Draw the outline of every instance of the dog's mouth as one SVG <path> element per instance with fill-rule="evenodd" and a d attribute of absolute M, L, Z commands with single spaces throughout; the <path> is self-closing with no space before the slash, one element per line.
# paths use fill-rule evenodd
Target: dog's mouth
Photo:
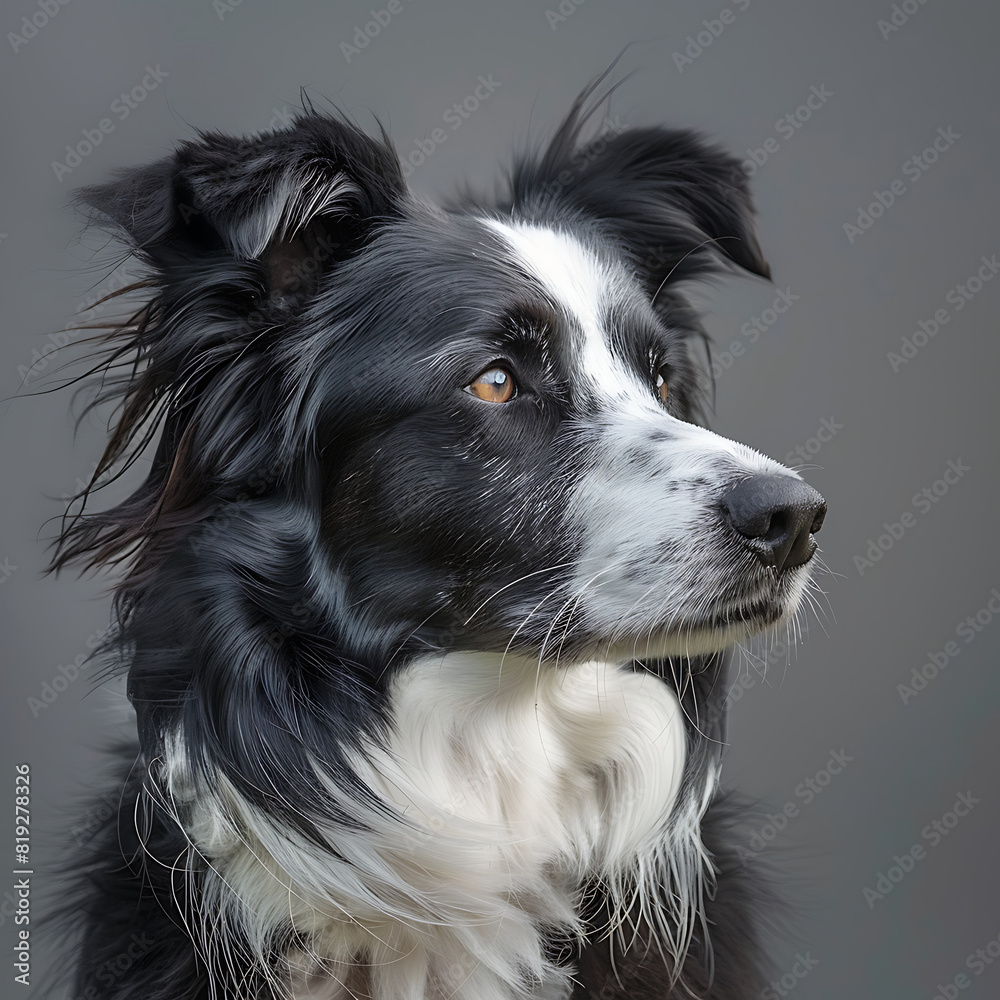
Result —
<path fill-rule="evenodd" d="M 762 633 L 793 620 L 802 606 L 804 593 L 810 577 L 809 569 L 800 569 L 784 575 L 766 590 L 750 596 L 728 600 L 720 607 L 710 608 L 697 616 L 675 619 L 638 636 L 616 638 L 602 645 L 606 659 L 639 660 L 661 657 L 705 655 L 722 652 L 738 643 L 743 643 Z"/>
<path fill-rule="evenodd" d="M 580 601 L 566 601 L 555 615 L 546 615 L 544 606 L 534 606 L 527 615 L 518 614 L 507 620 L 517 622 L 513 640 L 507 623 L 493 638 L 507 651 L 517 650 L 547 663 L 566 665 L 591 660 L 622 663 L 668 657 L 716 654 L 793 621 L 803 608 L 813 569 L 807 563 L 779 573 L 754 561 L 756 565 L 745 564 L 738 570 L 715 578 L 714 585 L 702 581 L 690 586 L 681 601 L 656 609 L 662 590 L 641 585 L 646 601 L 621 602 L 619 613 L 607 613 L 612 602 L 598 599 L 586 606 Z M 459 640 L 474 646 L 478 638 L 468 634 Z M 699 599 L 697 595 L 711 593 L 711 599 Z"/>
<path fill-rule="evenodd" d="M 752 633 L 774 625 L 789 613 L 785 603 L 775 598 L 768 597 L 756 600 L 749 603 L 737 606 L 729 610 L 714 613 L 701 620 L 693 622 L 686 627 L 692 630 L 697 629 L 725 632 L 735 629 L 742 628 Z"/>

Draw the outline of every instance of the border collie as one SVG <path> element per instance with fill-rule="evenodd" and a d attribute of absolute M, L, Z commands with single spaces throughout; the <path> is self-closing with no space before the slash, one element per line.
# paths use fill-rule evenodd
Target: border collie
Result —
<path fill-rule="evenodd" d="M 117 419 L 93 482 L 152 453 L 147 478 L 123 503 L 101 513 L 72 508 L 53 565 L 118 566 L 113 638 L 102 651 L 112 670 L 126 673 L 140 740 L 123 766 L 119 818 L 73 859 L 79 893 L 65 913 L 78 932 L 74 996 L 107 1000 L 446 1000 L 706 997 L 727 1000 L 756 996 L 766 983 L 760 890 L 736 859 L 733 803 L 718 791 L 729 649 L 771 626 L 791 627 L 806 595 L 824 500 L 791 469 L 701 426 L 704 336 L 683 285 L 726 270 L 770 276 L 753 231 L 753 210 L 739 162 L 691 131 L 644 126 L 586 138 L 600 101 L 590 86 L 544 148 L 519 158 L 496 197 L 467 196 L 442 208 L 409 192 L 390 141 L 306 104 L 289 128 L 248 138 L 205 132 L 164 159 L 82 192 L 84 204 L 144 268 L 142 308 L 107 335 L 96 402 L 118 400 Z"/>

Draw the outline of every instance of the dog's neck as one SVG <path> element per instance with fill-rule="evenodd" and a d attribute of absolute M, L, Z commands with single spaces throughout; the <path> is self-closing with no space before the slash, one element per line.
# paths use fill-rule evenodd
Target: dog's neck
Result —
<path fill-rule="evenodd" d="M 581 895 L 589 882 L 605 885 L 619 920 L 650 897 L 674 899 L 657 931 L 667 950 L 683 950 L 697 903 L 705 859 L 697 828 L 708 794 L 685 788 L 685 728 L 682 710 L 672 689 L 655 675 L 598 662 L 556 668 L 517 656 L 459 653 L 417 660 L 400 672 L 389 687 L 389 726 L 384 738 L 370 740 L 351 762 L 377 804 L 354 802 L 360 828 L 329 830 L 329 855 L 275 825 L 223 785 L 223 794 L 193 796 L 192 836 L 220 874 L 205 898 L 223 913 L 270 914 L 275 924 L 261 939 L 274 939 L 288 923 L 309 943 L 309 954 L 296 950 L 286 955 L 298 996 L 339 1000 L 343 970 L 360 961 L 375 968 L 374 997 L 406 996 L 418 979 L 428 982 L 426 996 L 504 1000 L 525 995 L 525 982 L 536 983 L 529 995 L 555 998 L 568 995 L 568 975 L 546 954 L 550 934 L 571 938 L 607 928 L 587 928 L 580 914 Z"/>
<path fill-rule="evenodd" d="M 659 835 L 677 800 L 684 768 L 685 742 L 683 719 L 674 693 L 658 678 L 596 661 L 563 668 L 512 655 L 455 653 L 416 661 L 395 679 L 389 696 L 393 723 L 389 746 L 369 753 L 372 786 L 415 822 L 464 840 L 480 839 L 511 869 L 541 865 L 575 875 L 585 871 L 608 877 Z"/>

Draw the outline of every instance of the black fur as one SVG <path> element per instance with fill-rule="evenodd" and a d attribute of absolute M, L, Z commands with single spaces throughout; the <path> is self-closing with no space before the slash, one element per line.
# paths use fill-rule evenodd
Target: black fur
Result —
<path fill-rule="evenodd" d="M 701 380 L 689 349 L 702 335 L 677 283 L 732 264 L 766 277 L 768 271 L 754 237 L 746 184 L 734 160 L 689 132 L 642 127 L 587 148 L 580 135 L 594 109 L 587 91 L 545 151 L 516 165 L 507 192 L 493 205 L 468 201 L 442 212 L 407 194 L 392 146 L 339 118 L 305 110 L 287 131 L 250 139 L 204 134 L 157 164 L 125 171 L 112 183 L 83 191 L 82 200 L 146 268 L 153 295 L 132 320 L 110 334 L 101 401 L 119 399 L 122 411 L 93 483 L 159 436 L 148 477 L 127 500 L 111 510 L 70 514 L 54 564 L 124 562 L 126 572 L 114 598 L 117 628 L 103 651 L 127 677 L 141 744 L 129 769 L 118 822 L 91 843 L 83 875 L 74 996 L 121 1000 L 267 996 L 261 970 L 211 967 L 200 959 L 184 925 L 196 907 L 202 873 L 172 867 L 188 848 L 183 831 L 163 807 L 157 767 L 166 736 L 182 727 L 193 765 L 208 784 L 224 776 L 251 804 L 320 844 L 320 827 L 355 821 L 316 785 L 315 760 L 362 798 L 371 793 L 353 775 L 346 753 L 386 726 L 386 685 L 395 670 L 430 650 L 505 650 L 523 616 L 552 586 L 567 555 L 559 525 L 560 487 L 580 462 L 558 343 L 540 346 L 530 331 L 550 323 L 551 306 L 468 216 L 472 210 L 573 227 L 627 260 L 648 292 L 661 328 L 642 316 L 627 317 L 638 365 L 652 344 L 677 374 L 671 412 L 686 420 L 699 416 Z M 755 995 L 762 985 L 750 887 L 726 846 L 724 803 L 707 817 L 703 835 L 720 868 L 718 886 L 678 987 L 658 955 L 628 962 L 623 986 L 603 963 L 609 945 L 598 942 L 580 959 L 578 998 L 701 996 L 729 1000 Z M 694 669 L 688 662 L 651 663 L 691 704 L 689 782 L 701 775 L 722 731 L 725 679 L 719 656 Z M 500 436 L 497 414 L 456 393 L 499 354 L 515 352 L 533 395 L 507 414 L 508 429 Z M 558 629 L 567 654 L 599 640 L 569 611 Z M 538 654 L 555 624 L 541 617 L 517 633 L 515 648 Z M 128 970 L 109 979 L 106 964 L 127 950 L 135 932 L 154 942 Z M 483 489 L 485 469 L 505 470 Z M 505 602 L 483 603 L 503 587 Z"/>
<path fill-rule="evenodd" d="M 61 880 L 73 887 L 70 901 L 63 900 L 59 928 L 77 946 L 72 997 L 76 1000 L 167 1000 L 204 1000 L 209 996 L 205 968 L 199 964 L 192 941 L 184 929 L 184 915 L 191 912 L 191 893 L 197 891 L 201 873 L 184 874 L 168 862 L 184 856 L 186 845 L 182 831 L 141 791 L 145 777 L 137 746 L 124 746 L 115 753 L 115 789 L 118 796 L 117 817 L 84 845 L 74 845 Z"/>

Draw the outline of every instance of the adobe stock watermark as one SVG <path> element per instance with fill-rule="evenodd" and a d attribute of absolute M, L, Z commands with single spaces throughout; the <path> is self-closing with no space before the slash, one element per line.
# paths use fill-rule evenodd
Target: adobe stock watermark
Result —
<path fill-rule="evenodd" d="M 694 34 L 687 36 L 684 52 L 675 51 L 671 55 L 679 73 L 683 73 L 685 68 L 689 66 L 721 36 L 727 27 L 735 22 L 737 14 L 747 11 L 752 0 L 735 0 L 733 6 L 737 9 L 723 8 L 716 17 L 702 20 L 703 27 Z"/>
<path fill-rule="evenodd" d="M 27 385 L 35 381 L 50 364 L 50 355 L 82 335 L 89 332 L 85 327 L 104 313 L 109 305 L 106 299 L 135 281 L 135 276 L 122 267 L 116 269 L 100 288 L 88 294 L 76 306 L 73 319 L 66 323 L 63 330 L 48 334 L 41 348 L 32 348 L 30 363 L 17 365 L 17 373 L 22 385 Z"/>
<path fill-rule="evenodd" d="M 243 4 L 243 0 L 213 0 L 212 6 L 216 13 L 220 22 L 224 20 L 226 16 L 234 11 Z"/>
<path fill-rule="evenodd" d="M 984 945 L 969 954 L 965 959 L 964 966 L 976 977 L 980 976 L 1000 958 L 1000 933 Z M 948 982 L 943 985 L 939 982 L 936 986 L 936 994 L 929 1000 L 956 1000 L 960 991 L 967 989 L 973 985 L 972 980 L 963 972 L 955 975 Z"/>
<path fill-rule="evenodd" d="M 396 17 L 403 12 L 404 8 L 403 0 L 388 0 L 384 8 L 370 9 L 371 19 L 355 27 L 351 43 L 345 42 L 340 42 L 340 49 L 348 64 L 372 43 L 392 21 Z"/>
<path fill-rule="evenodd" d="M 916 329 L 909 335 L 902 335 L 899 350 L 887 352 L 887 359 L 893 373 L 897 373 L 914 358 L 920 349 L 928 344 L 952 318 L 952 314 L 961 311 L 992 279 L 1000 270 L 1000 266 L 995 253 L 988 257 L 982 255 L 980 267 L 962 282 L 952 287 L 943 298 L 952 308 L 950 312 L 946 305 L 936 309 L 932 317 L 918 320 Z"/>
<path fill-rule="evenodd" d="M 928 0 L 901 0 L 900 4 L 895 2 L 890 9 L 888 19 L 878 19 L 876 25 L 884 41 L 888 40 L 891 36 L 905 26 L 913 15 L 917 13 Z"/>
<path fill-rule="evenodd" d="M 561 0 L 556 9 L 547 9 L 545 12 L 546 19 L 550 27 L 553 32 L 561 24 L 568 20 L 586 0 Z"/>
<path fill-rule="evenodd" d="M 904 707 L 913 700 L 948 667 L 961 652 L 963 647 L 955 639 L 945 642 L 940 650 L 928 651 L 926 661 L 919 667 L 914 667 L 911 672 L 908 683 L 897 684 L 897 691 Z M 968 615 L 958 622 L 953 632 L 967 645 L 972 643 L 983 630 L 988 627 L 1000 612 L 1000 590 L 993 588 L 985 605 L 973 615 Z"/>
<path fill-rule="evenodd" d="M 772 981 L 760 993 L 761 1000 L 776 1000 L 787 996 L 809 972 L 819 964 L 818 960 L 811 957 L 811 953 L 807 951 L 804 955 L 800 952 L 795 955 L 795 962 L 788 973 L 783 974 L 780 979 Z"/>
<path fill-rule="evenodd" d="M 120 792 L 109 792 L 105 791 L 101 796 L 97 803 L 93 803 L 88 811 L 71 829 L 71 836 L 78 847 L 83 847 L 88 843 L 100 832 L 105 829 L 108 821 L 117 818 L 123 800 Z"/>
<path fill-rule="evenodd" d="M 737 704 L 741 702 L 746 693 L 758 687 L 766 678 L 767 669 L 787 662 L 789 655 L 796 644 L 793 638 L 783 639 L 776 635 L 769 637 L 770 641 L 762 657 L 754 657 L 758 661 L 753 670 L 740 670 L 731 682 L 725 698 L 721 702 L 717 702 L 714 709 L 699 719 L 699 726 L 706 732 L 723 715 L 730 713 Z"/>
<path fill-rule="evenodd" d="M 59 665 L 51 679 L 42 682 L 38 697 L 29 695 L 25 702 L 36 720 L 43 710 L 47 710 L 80 676 L 84 669 L 90 655 L 98 646 L 108 631 L 107 627 L 90 635 L 85 643 L 87 652 L 82 652 L 66 665 Z"/>
<path fill-rule="evenodd" d="M 115 131 L 117 124 L 111 117 L 102 117 L 93 128 L 82 129 L 83 138 L 74 144 L 67 144 L 65 160 L 59 161 L 54 160 L 51 165 L 57 180 L 61 182 L 70 174 L 104 141 L 105 137 Z M 157 65 L 145 67 L 145 74 L 138 83 L 112 101 L 108 111 L 120 122 L 126 120 L 131 114 L 170 74 Z"/>
<path fill-rule="evenodd" d="M 958 825 L 961 819 L 966 817 L 981 800 L 972 796 L 971 791 L 959 793 L 951 809 L 922 828 L 920 836 L 923 842 L 916 843 L 901 855 L 893 855 L 891 866 L 878 872 L 872 887 L 863 886 L 862 895 L 871 910 L 880 902 L 923 860 L 928 856 L 928 851 L 939 845 Z"/>
<path fill-rule="evenodd" d="M 793 791 L 793 798 L 786 801 L 780 810 L 766 815 L 764 824 L 750 834 L 749 846 L 737 845 L 737 855 L 744 866 L 765 851 L 787 828 L 790 821 L 800 815 L 802 807 L 810 805 L 830 784 L 834 776 L 841 774 L 853 757 L 842 747 L 839 751 L 831 750 L 829 758 L 823 767 L 797 784 Z"/>
<path fill-rule="evenodd" d="M 98 478 L 94 478 L 100 463 L 93 460 L 90 464 L 90 479 L 85 480 L 80 476 L 76 476 L 73 491 L 62 493 L 58 498 L 64 502 L 68 502 L 73 500 L 81 494 L 85 489 L 99 489 L 111 481 L 115 474 L 113 469 L 106 469 Z"/>
<path fill-rule="evenodd" d="M 558 175 L 542 185 L 544 193 L 551 196 L 576 182 L 584 174 L 595 159 L 603 154 L 615 139 L 627 130 L 628 126 L 617 116 L 613 119 L 605 118 L 596 137 L 572 153 L 569 160 L 570 166 L 560 171 Z M 647 259 L 647 267 L 654 267 L 658 263 L 670 263 L 661 259 L 665 254 L 664 247 L 657 247 Z"/>
<path fill-rule="evenodd" d="M 741 325 L 740 334 L 743 340 L 734 340 L 725 350 L 712 352 L 711 363 L 712 378 L 717 378 L 732 367 L 736 359 L 746 354 L 747 346 L 755 344 L 761 336 L 777 323 L 780 318 L 800 296 L 792 293 L 790 286 L 779 290 L 772 303 L 759 314 Z"/>
<path fill-rule="evenodd" d="M 62 8 L 69 4 L 70 0 L 37 0 L 35 7 L 39 8 L 30 16 L 24 16 L 19 27 L 19 32 L 9 31 L 7 37 L 15 54 L 24 47 L 59 14 Z"/>
<path fill-rule="evenodd" d="M 137 960 L 149 952 L 153 947 L 155 942 L 144 933 L 131 933 L 128 946 L 115 957 L 102 963 L 95 969 L 95 977 L 98 983 L 106 989 L 111 989 L 119 978 L 126 974 Z M 107 994 L 99 990 L 97 986 L 90 986 L 74 1000 L 102 1000 Z"/>
<path fill-rule="evenodd" d="M 20 567 L 11 563 L 10 557 L 5 557 L 0 565 L 0 585 L 5 584 Z"/>
<path fill-rule="evenodd" d="M 776 666 L 784 662 L 795 645 L 795 641 L 787 641 L 775 636 L 768 646 L 763 658 L 762 670 L 759 674 L 756 670 L 740 671 L 739 675 L 734 679 L 726 696 L 720 707 L 720 713 L 728 713 L 735 705 L 739 703 L 747 692 L 756 688 L 766 675 L 767 668 Z M 714 722 L 716 718 L 712 718 L 708 722 Z"/>
<path fill-rule="evenodd" d="M 911 499 L 911 505 L 916 508 L 917 513 L 907 510 L 900 514 L 897 521 L 883 523 L 885 531 L 876 538 L 869 538 L 864 555 L 854 555 L 853 561 L 860 578 L 902 539 L 906 533 L 914 528 L 918 522 L 918 515 L 926 515 L 972 468 L 959 459 L 949 460 L 940 478 L 915 493 Z"/>
<path fill-rule="evenodd" d="M 875 189 L 874 200 L 865 207 L 859 205 L 854 223 L 848 222 L 843 223 L 843 231 L 851 245 L 894 205 L 896 201 L 910 190 L 902 178 L 894 178 L 885 189 Z M 900 172 L 914 184 L 962 137 L 950 126 L 937 128 L 937 133 L 931 143 L 920 152 L 908 158 L 900 167 Z"/>
<path fill-rule="evenodd" d="M 444 123 L 450 126 L 450 132 L 455 132 L 490 98 L 501 85 L 500 81 L 494 79 L 492 74 L 477 76 L 477 84 L 470 94 L 448 107 L 441 116 Z M 412 144 L 415 148 L 401 155 L 401 164 L 403 176 L 408 177 L 443 145 L 449 137 L 449 132 L 439 126 L 433 129 L 426 138 L 415 140 Z"/>
<path fill-rule="evenodd" d="M 844 429 L 844 425 L 837 422 L 834 417 L 824 418 L 820 420 L 820 425 L 815 433 L 806 439 L 806 441 L 787 452 L 783 460 L 785 464 L 790 466 L 796 464 L 797 459 L 803 462 L 809 462 L 822 450 L 823 446 L 833 440 L 837 433 Z"/>
<path fill-rule="evenodd" d="M 753 176 L 757 171 L 762 166 L 810 120 L 815 112 L 821 109 L 834 94 L 825 84 L 811 86 L 809 95 L 804 102 L 775 122 L 774 129 L 780 138 L 769 136 L 762 141 L 759 146 L 753 146 L 746 149 L 746 158 L 740 162 L 740 166 L 745 176 Z"/>
<path fill-rule="evenodd" d="M 266 124 L 261 128 L 244 134 L 246 139 L 254 139 L 268 135 L 274 131 L 288 128 L 293 124 L 295 117 L 295 110 L 286 104 L 280 108 L 272 107 L 271 116 Z M 233 174 L 237 175 L 244 169 L 242 164 L 234 165 Z"/>

